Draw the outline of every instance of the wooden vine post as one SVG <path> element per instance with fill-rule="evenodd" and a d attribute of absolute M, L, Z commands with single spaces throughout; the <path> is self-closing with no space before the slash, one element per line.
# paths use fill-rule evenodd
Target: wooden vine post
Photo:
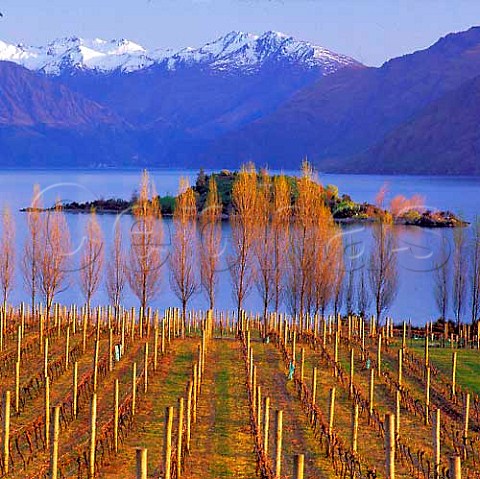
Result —
<path fill-rule="evenodd" d="M 395 420 L 395 431 L 398 436 L 400 433 L 400 426 L 401 406 L 401 392 L 398 390 L 396 390 L 395 397 L 396 401 Z"/>
<path fill-rule="evenodd" d="M 379 333 L 378 337 L 377 352 L 377 372 L 379 378 L 381 375 L 381 358 L 382 338 L 382 333 Z"/>
<path fill-rule="evenodd" d="M 375 370 L 372 368 L 370 371 L 369 392 L 369 414 L 372 415 L 374 406 L 374 390 L 375 374 Z"/>
<path fill-rule="evenodd" d="M 147 449 L 145 448 L 136 448 L 136 479 L 147 479 L 148 462 Z"/>
<path fill-rule="evenodd" d="M 51 440 L 50 463 L 50 474 L 49 479 L 58 479 L 58 458 L 59 444 L 60 422 L 60 406 L 55 406 L 53 409 L 53 418 L 51 434 Z"/>
<path fill-rule="evenodd" d="M 429 365 L 429 344 L 428 331 L 426 331 L 425 336 L 425 346 L 424 355 L 425 367 L 428 367 Z"/>
<path fill-rule="evenodd" d="M 197 384 L 198 380 L 198 369 L 197 364 L 196 362 L 193 366 L 193 386 L 192 393 L 193 391 L 192 398 L 192 423 L 194 424 L 196 423 L 197 409 L 197 396 L 198 388 Z"/>
<path fill-rule="evenodd" d="M 441 456 L 441 446 L 440 437 L 441 430 L 440 425 L 441 416 L 440 407 L 435 410 L 433 429 L 433 455 L 434 475 L 434 479 L 438 479 L 440 474 Z"/>
<path fill-rule="evenodd" d="M 450 457 L 449 470 L 449 479 L 460 479 L 462 478 L 461 469 L 461 459 L 459 455 L 453 455 Z"/>
<path fill-rule="evenodd" d="M 333 387 L 330 390 L 329 411 L 329 422 L 328 433 L 330 437 L 330 439 L 333 433 L 334 422 L 335 402 L 335 397 L 336 389 L 337 388 Z"/>
<path fill-rule="evenodd" d="M 349 397 L 351 398 L 353 394 L 354 378 L 354 350 L 355 349 L 351 348 L 350 353 L 350 362 L 349 381 Z"/>
<path fill-rule="evenodd" d="M 295 455 L 294 460 L 294 479 L 304 479 L 304 455 L 302 454 L 298 454 L 300 455 Z"/>
<path fill-rule="evenodd" d="M 165 423 L 165 428 L 164 451 L 164 479 L 171 479 L 171 467 L 172 445 L 172 433 L 173 425 L 174 407 L 170 406 L 166 408 Z"/>
<path fill-rule="evenodd" d="M 399 387 L 401 387 L 403 382 L 403 350 L 400 348 L 398 351 L 398 383 Z"/>
<path fill-rule="evenodd" d="M 186 426 L 185 445 L 187 453 L 190 451 L 191 425 L 192 417 L 192 403 L 193 389 L 193 385 L 192 381 L 188 381 L 187 396 L 186 419 Z"/>
<path fill-rule="evenodd" d="M 73 391 L 72 396 L 72 402 L 73 414 L 74 418 L 77 418 L 78 412 L 78 363 L 79 362 L 75 361 L 73 369 L 72 386 Z"/>
<path fill-rule="evenodd" d="M 463 437 L 466 439 L 468 436 L 469 423 L 470 407 L 470 393 L 466 393 L 465 397 L 464 412 L 464 426 Z"/>
<path fill-rule="evenodd" d="M 266 455 L 268 454 L 269 440 L 269 424 L 270 420 L 269 416 L 270 412 L 270 399 L 268 396 L 264 398 L 264 421 L 263 442 L 263 446 L 265 454 Z"/>
<path fill-rule="evenodd" d="M 426 366 L 425 371 L 426 378 L 425 389 L 425 425 L 429 424 L 430 402 L 430 366 Z"/>
<path fill-rule="evenodd" d="M 133 363 L 132 374 L 132 416 L 134 416 L 136 411 L 136 401 L 137 381 L 137 363 L 135 362 Z"/>
<path fill-rule="evenodd" d="M 335 331 L 334 342 L 334 369 L 333 373 L 334 377 L 337 377 L 338 373 L 338 352 L 339 342 L 338 331 Z"/>
<path fill-rule="evenodd" d="M 20 361 L 17 360 L 15 364 L 15 411 L 17 415 L 19 414 L 20 410 Z"/>
<path fill-rule="evenodd" d="M 315 414 L 314 411 L 314 407 L 316 403 L 317 387 L 317 368 L 315 367 L 313 368 L 312 379 L 312 394 L 311 398 L 312 412 L 311 420 L 313 423 Z"/>
<path fill-rule="evenodd" d="M 149 353 L 148 342 L 146 342 L 144 348 L 144 394 L 147 394 L 148 390 L 148 363 Z"/>
<path fill-rule="evenodd" d="M 158 326 L 155 326 L 154 331 L 154 353 L 153 368 L 155 372 L 157 371 L 158 359 Z"/>
<path fill-rule="evenodd" d="M 113 330 L 110 326 L 109 331 L 109 335 L 108 354 L 108 358 L 109 372 L 112 372 L 113 370 L 114 359 L 113 356 L 114 351 L 113 350 Z"/>
<path fill-rule="evenodd" d="M 119 380 L 115 378 L 114 385 L 114 393 L 113 416 L 113 424 L 114 446 L 114 450 L 116 454 L 118 451 L 118 438 L 119 416 Z"/>
<path fill-rule="evenodd" d="M 283 419 L 283 410 L 276 410 L 275 433 L 275 460 L 274 465 L 275 463 L 274 471 L 275 479 L 280 479 L 281 475 L 281 468 L 282 446 L 282 441 Z"/>
<path fill-rule="evenodd" d="M 95 393 L 97 390 L 98 376 L 98 372 L 99 352 L 99 340 L 95 340 L 94 354 L 93 365 L 93 389 Z"/>
<path fill-rule="evenodd" d="M 456 378 L 457 358 L 457 353 L 455 350 L 452 354 L 452 368 L 451 379 L 452 389 L 451 393 L 452 399 L 455 398 L 456 394 Z"/>
<path fill-rule="evenodd" d="M 18 326 L 17 333 L 17 362 L 20 362 L 21 358 L 21 350 L 23 333 L 22 332 L 22 327 L 20 326 Z"/>
<path fill-rule="evenodd" d="M 84 313 L 83 315 L 83 319 L 82 334 L 82 351 L 84 355 L 86 351 L 87 335 L 87 329 L 88 325 L 87 321 L 87 317 Z"/>
<path fill-rule="evenodd" d="M 385 440 L 386 462 L 386 479 L 395 479 L 395 420 L 394 415 L 389 413 L 385 415 Z"/>
<path fill-rule="evenodd" d="M 66 333 L 65 352 L 65 370 L 67 370 L 69 366 L 69 359 L 70 353 L 69 355 L 70 347 L 70 326 L 67 326 Z"/>
<path fill-rule="evenodd" d="M 262 397 L 261 390 L 261 386 L 257 386 L 256 389 L 257 393 L 256 394 L 256 403 L 255 407 L 257 416 L 257 430 L 259 431 L 261 430 L 262 418 L 261 410 L 262 408 L 262 401 L 261 403 Z"/>
<path fill-rule="evenodd" d="M 176 467 L 177 471 L 177 479 L 181 477 L 182 465 L 182 459 L 183 437 L 184 413 L 184 398 L 180 397 L 178 400 L 178 422 L 177 445 Z"/>
<path fill-rule="evenodd" d="M 292 349 L 291 351 L 293 364 L 295 365 L 296 363 L 296 331 L 294 330 L 292 334 Z"/>
<path fill-rule="evenodd" d="M 45 338 L 44 351 L 44 376 L 45 378 L 48 377 L 48 356 L 49 342 L 48 337 Z"/>
<path fill-rule="evenodd" d="M 44 414 L 44 428 L 45 446 L 47 450 L 50 445 L 50 386 L 49 377 L 47 376 L 44 381 L 44 409 L 45 407 Z"/>
<path fill-rule="evenodd" d="M 4 392 L 3 405 L 3 453 L 4 471 L 7 475 L 9 471 L 9 462 L 10 440 L 10 410 L 11 394 L 9 390 Z"/>
<path fill-rule="evenodd" d="M 357 402 L 354 402 L 352 406 L 352 424 L 351 429 L 352 427 L 351 438 L 351 448 L 354 453 L 358 452 L 357 451 L 358 433 L 359 406 Z"/>
<path fill-rule="evenodd" d="M 97 394 L 95 391 L 92 395 L 91 407 L 90 428 L 89 458 L 89 462 L 88 479 L 95 479 L 95 468 L 96 446 L 96 432 L 97 410 Z"/>

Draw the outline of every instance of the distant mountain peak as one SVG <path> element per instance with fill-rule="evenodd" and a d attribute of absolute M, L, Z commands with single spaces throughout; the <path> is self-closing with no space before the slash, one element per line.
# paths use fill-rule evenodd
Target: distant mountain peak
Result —
<path fill-rule="evenodd" d="M 188 47 L 178 51 L 159 49 L 148 51 L 142 46 L 125 38 L 109 40 L 98 38 L 89 40 L 74 36 L 56 39 L 43 46 L 29 46 L 22 44 L 13 45 L 0 41 L 0 60 L 15 62 L 31 70 L 40 71 L 50 75 L 57 75 L 78 70 L 102 72 L 106 73 L 116 71 L 131 72 L 149 67 L 155 64 L 162 65 L 171 70 L 184 66 L 189 66 L 197 64 L 219 71 L 232 70 L 254 71 L 260 68 L 267 62 L 285 62 L 308 68 L 319 68 L 326 75 L 346 66 L 360 65 L 357 61 L 349 57 L 335 53 L 325 48 L 303 41 L 299 41 L 288 35 L 275 31 L 268 31 L 260 35 L 239 31 L 232 31 L 198 48 Z"/>

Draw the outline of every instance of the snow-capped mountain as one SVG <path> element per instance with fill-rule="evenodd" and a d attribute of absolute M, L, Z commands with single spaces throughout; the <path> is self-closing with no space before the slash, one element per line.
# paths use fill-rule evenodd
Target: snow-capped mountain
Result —
<path fill-rule="evenodd" d="M 148 67 L 154 63 L 154 59 L 149 55 L 143 47 L 126 39 L 106 41 L 101 39 L 87 40 L 76 37 L 68 37 L 51 42 L 45 46 L 32 47 L 21 44 L 15 45 L 5 43 L 0 41 L 0 60 L 9 61 L 19 64 L 31 70 L 41 71 L 51 75 L 58 75 L 67 70 L 84 69 L 106 72 L 118 70 L 129 72 Z"/>
<path fill-rule="evenodd" d="M 270 31 L 261 35 L 239 32 L 232 32 L 199 48 L 186 48 L 179 51 L 157 49 L 149 51 L 140 45 L 126 39 L 106 41 L 101 39 L 87 40 L 76 37 L 58 39 L 44 46 L 32 46 L 8 44 L 0 41 L 0 60 L 15 62 L 31 70 L 40 71 L 50 75 L 57 75 L 78 70 L 105 72 L 122 71 L 126 73 L 144 69 L 154 65 L 161 65 L 170 71 L 180 67 L 198 65 L 205 66 L 217 71 L 240 70 L 244 72 L 254 72 L 267 62 L 285 62 L 311 69 L 320 69 L 325 76 L 347 66 L 359 65 L 357 61 L 347 56 L 335 53 L 323 47 L 295 39 L 282 33 Z"/>

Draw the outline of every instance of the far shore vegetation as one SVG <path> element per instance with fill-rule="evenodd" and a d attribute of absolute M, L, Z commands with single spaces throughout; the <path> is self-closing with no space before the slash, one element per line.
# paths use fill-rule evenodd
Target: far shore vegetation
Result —
<path fill-rule="evenodd" d="M 424 199 L 419 195 L 413 195 L 410 199 L 399 194 L 391 200 L 388 205 L 384 204 L 385 190 L 380 191 L 374 204 L 364 202 L 360 203 L 356 202 L 346 193 L 340 194 L 337 186 L 329 184 L 320 187 L 319 193 L 327 206 L 330 210 L 334 220 L 341 223 L 372 222 L 383 221 L 387 218 L 396 224 L 411 225 L 425 227 L 454 227 L 465 226 L 467 223 L 450 211 L 434 211 L 424 208 Z M 207 200 L 208 184 L 211 178 L 215 180 L 222 208 L 221 219 L 228 220 L 233 210 L 232 199 L 232 188 L 240 172 L 224 170 L 206 175 L 204 170 L 200 169 L 195 183 L 192 187 L 198 214 L 202 211 Z M 114 198 L 104 198 L 83 202 L 70 202 L 62 205 L 62 209 L 68 213 L 89 213 L 94 210 L 98 214 L 132 214 L 134 206 L 138 196 L 138 192 L 133 192 L 130 199 Z M 156 197 L 160 205 L 162 217 L 173 217 L 177 197 L 170 195 Z M 292 176 L 285 176 L 291 193 L 290 204 L 294 205 L 298 196 L 298 177 Z M 261 169 L 256 175 L 259 182 L 263 174 L 269 174 Z M 54 209 L 54 205 L 44 210 Z M 30 208 L 25 208 L 21 211 L 29 211 Z M 270 176 L 274 181 L 275 175 Z"/>

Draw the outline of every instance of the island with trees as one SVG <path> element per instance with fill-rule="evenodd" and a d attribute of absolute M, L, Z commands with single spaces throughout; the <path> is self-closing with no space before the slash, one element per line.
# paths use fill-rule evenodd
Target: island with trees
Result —
<path fill-rule="evenodd" d="M 364 202 L 360 203 L 356 202 L 347 194 L 340 194 L 338 188 L 334 185 L 321 186 L 319 193 L 321 197 L 330 210 L 335 221 L 341 223 L 373 222 L 388 216 L 394 224 L 399 224 L 433 228 L 440 227 L 453 227 L 466 226 L 466 222 L 450 211 L 436 211 L 424 208 L 424 199 L 419 195 L 414 195 L 410 198 L 400 195 L 395 196 L 387 205 L 384 200 L 386 191 L 382 189 L 377 196 L 375 204 Z M 235 171 L 223 170 L 209 174 L 200 169 L 195 183 L 192 187 L 198 213 L 204 206 L 207 198 L 209 178 L 214 178 L 217 185 L 219 197 L 222 207 L 221 219 L 228 219 L 232 212 L 232 189 L 239 172 Z M 93 209 L 99 214 L 113 214 L 124 213 L 131 214 L 138 193 L 134 192 L 129 200 L 119 198 L 99 199 L 83 202 L 69 202 L 62 205 L 64 211 L 70 213 L 90 213 Z M 175 207 L 176 197 L 169 195 L 157 197 L 163 217 L 173 217 Z M 290 203 L 293 207 L 298 196 L 298 177 L 284 175 L 290 187 Z M 260 170 L 257 174 L 258 180 L 264 172 Z M 276 175 L 270 176 L 273 180 Z"/>

